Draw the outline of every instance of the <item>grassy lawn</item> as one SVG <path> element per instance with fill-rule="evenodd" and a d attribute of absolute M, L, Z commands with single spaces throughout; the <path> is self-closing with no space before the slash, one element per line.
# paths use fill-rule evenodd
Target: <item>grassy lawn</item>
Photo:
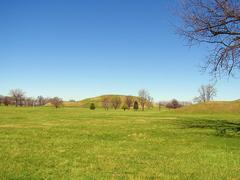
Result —
<path fill-rule="evenodd" d="M 78 179 L 82 178 L 89 179 L 181 179 L 238 179 L 240 176 L 240 138 L 239 134 L 231 130 L 240 127 L 240 114 L 190 114 L 192 113 L 184 114 L 171 111 L 165 111 L 159 112 L 156 110 L 141 112 L 114 110 L 106 111 L 99 109 L 92 111 L 82 108 L 66 108 L 56 109 L 51 107 L 35 108 L 28 108 L 0 107 L 0 108 L 0 179 Z M 220 134 L 221 130 L 226 128 L 231 129 L 225 134 Z"/>

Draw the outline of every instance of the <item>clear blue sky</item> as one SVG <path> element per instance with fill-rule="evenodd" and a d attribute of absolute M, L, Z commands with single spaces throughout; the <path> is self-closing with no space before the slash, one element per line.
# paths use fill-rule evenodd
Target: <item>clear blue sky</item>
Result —
<path fill-rule="evenodd" d="M 30 96 L 59 96 L 67 100 L 73 98 L 77 100 L 83 98 L 105 94 L 129 94 L 136 95 L 139 89 L 144 88 L 148 89 L 155 100 L 168 100 L 174 98 L 181 100 L 190 100 L 197 95 L 197 89 L 202 84 L 207 84 L 211 78 L 206 74 L 199 73 L 199 64 L 204 60 L 207 53 L 207 48 L 203 46 L 190 48 L 186 46 L 186 42 L 174 33 L 175 29 L 173 25 L 176 21 L 172 11 L 172 5 L 176 4 L 175 0 L 167 1 L 153 0 L 28 0 L 0 0 L 0 63 L 1 67 L 0 74 L 0 94 L 7 95 L 11 88 L 21 88 Z M 239 91 L 240 87 L 239 79 L 231 79 L 220 80 L 216 86 L 218 90 L 217 100 L 234 100 L 240 97 Z"/>

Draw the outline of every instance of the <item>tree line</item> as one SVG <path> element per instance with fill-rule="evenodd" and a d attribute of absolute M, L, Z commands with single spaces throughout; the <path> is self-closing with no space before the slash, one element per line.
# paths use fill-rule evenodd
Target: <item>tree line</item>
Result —
<path fill-rule="evenodd" d="M 151 97 L 149 92 L 144 89 L 140 89 L 137 97 L 133 96 L 125 96 L 124 99 L 119 96 L 107 96 L 102 99 L 102 106 L 105 110 L 109 110 L 110 108 L 117 109 L 122 108 L 125 112 L 125 110 L 129 110 L 132 108 L 135 110 L 141 109 L 143 112 L 146 108 L 150 109 L 154 107 L 154 101 L 153 97 Z M 36 97 L 38 98 L 27 97 L 25 92 L 20 89 L 13 89 L 9 91 L 9 96 L 0 96 L 0 105 L 4 105 L 6 106 L 13 105 L 17 107 L 20 106 L 44 106 L 50 102 L 54 107 L 58 108 L 63 106 L 63 100 L 58 97 L 48 98 L 41 96 Z M 199 95 L 193 99 L 193 102 L 198 103 L 211 101 L 216 95 L 217 91 L 214 85 L 209 84 L 207 85 L 202 85 L 198 91 Z M 180 102 L 174 99 L 169 102 L 158 102 L 159 111 L 162 106 L 173 109 L 179 108 L 187 104 L 191 104 L 188 102 Z M 96 108 L 94 103 L 90 103 L 90 109 L 94 110 Z M 72 102 L 76 100 L 70 100 Z"/>
<path fill-rule="evenodd" d="M 1 96 L 0 94 L 0 105 L 3 105 L 2 104 L 6 106 L 13 105 L 17 107 L 28 106 L 43 106 L 49 103 L 51 103 L 54 107 L 58 108 L 63 105 L 63 101 L 61 98 L 57 97 L 50 98 L 46 98 L 42 96 L 38 96 L 37 98 L 29 97 L 27 97 L 25 92 L 23 90 L 19 89 L 13 89 L 9 91 L 9 96 Z M 132 96 L 126 96 L 126 97 L 123 103 L 121 97 L 117 96 L 110 97 L 106 97 L 103 99 L 102 106 L 107 110 L 111 107 L 115 109 L 117 109 L 121 107 L 125 110 L 129 109 L 134 105 L 135 109 L 138 109 L 139 105 L 137 104 L 140 104 L 143 112 L 146 106 L 149 109 L 153 107 L 153 102 L 154 104 L 153 98 L 148 94 L 150 93 L 146 90 L 143 89 L 139 91 L 139 97 L 135 98 Z M 91 104 L 91 109 L 95 109 L 94 104 Z"/>
<path fill-rule="evenodd" d="M 2 104 L 6 106 L 13 105 L 17 107 L 30 106 L 30 107 L 39 106 L 44 106 L 49 103 L 50 103 L 56 107 L 56 108 L 61 106 L 63 102 L 63 100 L 62 99 L 57 97 L 51 98 L 40 96 L 39 96 L 36 98 L 31 97 L 27 97 L 25 92 L 23 90 L 19 89 L 13 89 L 9 91 L 9 96 L 4 96 L 0 95 L 0 105 L 2 105 Z"/>

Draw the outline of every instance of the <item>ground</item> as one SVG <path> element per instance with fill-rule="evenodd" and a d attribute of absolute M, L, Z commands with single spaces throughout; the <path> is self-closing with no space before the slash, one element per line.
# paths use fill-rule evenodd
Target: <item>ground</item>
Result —
<path fill-rule="evenodd" d="M 240 138 L 239 134 L 236 130 L 240 125 L 240 113 L 221 113 L 209 114 L 183 113 L 179 112 L 162 110 L 161 112 L 154 110 L 143 112 L 125 111 L 121 110 L 115 111 L 114 110 L 106 111 L 99 109 L 92 111 L 88 109 L 80 108 L 64 108 L 56 109 L 52 107 L 32 108 L 25 108 L 6 107 L 0 106 L 0 179 L 122 179 L 238 179 L 240 176 Z"/>

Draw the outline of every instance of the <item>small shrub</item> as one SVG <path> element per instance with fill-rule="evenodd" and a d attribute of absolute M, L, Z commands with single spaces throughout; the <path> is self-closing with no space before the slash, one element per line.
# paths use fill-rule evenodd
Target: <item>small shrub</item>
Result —
<path fill-rule="evenodd" d="M 228 128 L 224 127 L 226 128 L 217 128 L 216 130 L 216 134 L 219 136 L 239 136 L 240 134 L 240 127 L 234 127 Z"/>
<path fill-rule="evenodd" d="M 94 103 L 91 103 L 90 106 L 90 110 L 95 110 L 96 108 Z"/>
<path fill-rule="evenodd" d="M 175 99 L 172 100 L 172 101 L 166 104 L 166 107 L 170 109 L 174 109 L 182 107 L 182 105 Z"/>
<path fill-rule="evenodd" d="M 221 128 L 216 130 L 216 134 L 219 136 L 222 136 L 226 135 L 226 129 L 225 128 Z"/>
<path fill-rule="evenodd" d="M 125 112 L 126 109 L 128 109 L 128 107 L 125 103 L 122 107 L 122 108 Z"/>

